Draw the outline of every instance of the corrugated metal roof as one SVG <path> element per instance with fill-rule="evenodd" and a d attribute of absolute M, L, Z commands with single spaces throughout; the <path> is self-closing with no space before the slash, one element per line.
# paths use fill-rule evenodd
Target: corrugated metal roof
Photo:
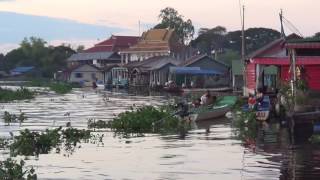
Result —
<path fill-rule="evenodd" d="M 156 70 L 160 69 L 168 64 L 177 65 L 181 62 L 172 57 L 166 56 L 156 56 L 158 57 L 153 57 L 145 60 L 143 61 L 137 62 L 133 62 L 126 65 L 125 66 L 125 67 L 130 68 L 138 68 L 142 69 L 146 71 L 152 70 Z"/>
<path fill-rule="evenodd" d="M 208 57 L 210 56 L 203 54 L 199 54 L 201 55 L 197 55 L 193 56 L 187 60 L 181 63 L 180 66 L 188 66 L 195 63 L 196 62 L 203 59 L 204 58 L 209 58 L 213 61 L 223 65 L 227 67 L 230 67 L 224 63 L 220 61 L 214 60 L 215 59 Z"/>
<path fill-rule="evenodd" d="M 224 74 L 220 72 L 215 70 L 201 70 L 200 67 L 173 67 L 171 68 L 170 69 L 170 73 L 179 74 L 197 75 L 219 75 Z"/>
<path fill-rule="evenodd" d="M 17 67 L 11 70 L 11 72 L 24 73 L 29 71 L 35 68 L 33 67 L 35 66 L 26 66 L 24 67 Z"/>
<path fill-rule="evenodd" d="M 109 59 L 109 58 L 116 53 L 112 52 L 96 52 L 94 53 L 81 53 L 73 54 L 69 59 L 68 57 L 68 61 L 76 61 L 91 60 L 95 60 L 93 59 L 100 60 Z"/>

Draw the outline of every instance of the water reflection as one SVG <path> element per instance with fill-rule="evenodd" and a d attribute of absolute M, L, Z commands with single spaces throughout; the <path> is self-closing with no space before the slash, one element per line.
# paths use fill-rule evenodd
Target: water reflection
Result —
<path fill-rule="evenodd" d="M 31 158 L 25 162 L 29 165 L 34 165 L 40 179 L 143 179 L 212 179 L 235 180 L 239 179 L 254 180 L 260 179 L 301 180 L 309 180 L 318 179 L 320 171 L 320 147 L 308 144 L 290 145 L 287 130 L 274 123 L 264 127 L 259 132 L 255 146 L 244 147 L 242 142 L 235 137 L 230 120 L 223 118 L 210 121 L 201 122 L 193 125 L 195 129 L 186 134 L 182 139 L 180 135 L 171 135 L 163 136 L 150 134 L 143 137 L 133 137 L 129 139 L 114 136 L 113 132 L 98 132 L 104 135 L 103 141 L 96 144 L 82 144 L 80 149 L 76 149 L 72 155 L 66 157 L 61 154 L 52 154 L 40 155 L 38 159 Z M 127 109 L 131 106 L 154 105 L 165 103 L 172 97 L 168 95 L 156 94 L 145 96 L 134 94 L 129 95 L 125 92 L 111 92 L 105 91 L 97 92 L 90 90 L 75 90 L 74 92 L 63 96 L 52 94 L 43 94 L 28 102 L 11 103 L 1 104 L 0 115 L 5 111 L 18 114 L 20 110 L 26 113 L 28 119 L 21 127 L 17 124 L 9 127 L 4 125 L 0 116 L 0 137 L 9 136 L 9 132 L 16 132 L 21 129 L 28 128 L 34 130 L 57 127 L 71 121 L 72 127 L 87 128 L 87 119 L 92 118 L 99 120 L 110 120 L 117 114 Z M 0 149 L 0 159 L 9 156 L 5 150 Z M 64 115 L 70 112 L 70 116 Z"/>

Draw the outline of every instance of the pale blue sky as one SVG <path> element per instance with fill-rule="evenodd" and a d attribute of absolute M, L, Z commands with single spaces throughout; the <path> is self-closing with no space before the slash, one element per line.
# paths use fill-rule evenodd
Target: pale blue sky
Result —
<path fill-rule="evenodd" d="M 116 34 L 123 34 L 138 35 L 138 21 L 143 22 L 142 30 L 146 30 L 158 22 L 157 16 L 160 10 L 168 6 L 172 7 L 176 9 L 187 18 L 192 20 L 196 28 L 205 27 L 213 27 L 219 25 L 225 26 L 229 30 L 235 30 L 240 29 L 239 4 L 239 0 L 199 0 L 195 1 L 187 0 L 0 0 L 0 21 L 6 26 L 1 26 L 0 31 L 3 36 L 0 40 L 0 53 L 15 46 L 26 36 L 38 35 L 44 38 L 50 43 L 55 44 L 63 42 L 68 42 L 78 44 L 92 45 L 99 39 L 107 38 L 111 33 Z M 279 20 L 278 13 L 282 7 L 285 15 L 301 32 L 304 36 L 309 36 L 320 30 L 320 24 L 316 22 L 320 14 L 318 10 L 320 4 L 320 0 L 240 0 L 246 7 L 246 27 L 267 27 L 279 30 Z"/>

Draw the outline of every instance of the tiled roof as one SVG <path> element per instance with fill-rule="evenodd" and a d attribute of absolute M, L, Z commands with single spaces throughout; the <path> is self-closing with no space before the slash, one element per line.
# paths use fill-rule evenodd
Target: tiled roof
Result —
<path fill-rule="evenodd" d="M 133 45 L 134 45 L 138 42 L 139 38 L 140 37 L 132 36 L 111 36 L 110 38 L 95 45 L 94 47 L 84 50 L 84 52 L 97 52 L 110 51 L 117 52 L 124 49 L 128 48 Z"/>
<path fill-rule="evenodd" d="M 180 43 L 176 40 L 174 38 L 174 30 L 170 29 L 152 29 L 148 31 L 143 33 L 141 40 L 135 45 L 130 47 L 129 48 L 122 51 L 121 50 L 122 53 L 133 52 L 165 52 L 172 51 L 176 52 L 183 49 L 184 45 Z"/>

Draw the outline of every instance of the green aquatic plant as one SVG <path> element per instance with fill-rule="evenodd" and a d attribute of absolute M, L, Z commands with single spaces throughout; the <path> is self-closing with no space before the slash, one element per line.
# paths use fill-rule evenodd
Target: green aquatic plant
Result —
<path fill-rule="evenodd" d="M 101 129 L 110 128 L 110 123 L 106 121 L 100 120 L 96 121 L 95 119 L 89 119 L 87 123 L 88 124 L 88 128 L 91 129 Z"/>
<path fill-rule="evenodd" d="M 6 123 L 7 127 L 8 125 L 9 127 L 10 123 L 18 123 L 16 122 L 20 123 L 21 126 L 21 122 L 22 123 L 28 118 L 25 115 L 25 113 L 20 113 L 20 115 L 10 114 L 9 112 L 5 111 L 4 114 L 3 118 L 5 123 Z"/>
<path fill-rule="evenodd" d="M 74 148 L 77 147 L 77 144 L 83 141 L 88 142 L 91 136 L 89 130 L 80 130 L 72 128 L 63 129 L 61 127 L 54 129 L 50 130 L 48 129 L 43 132 L 34 132 L 27 129 L 20 132 L 20 135 L 13 137 L 13 143 L 9 145 L 11 154 L 11 156 L 23 155 L 26 156 L 37 156 L 40 154 L 47 154 L 55 148 L 58 154 L 63 146 L 66 151 L 73 152 Z"/>
<path fill-rule="evenodd" d="M 110 121 L 110 125 L 111 129 L 117 133 L 122 133 L 127 135 L 132 134 L 143 135 L 143 133 L 176 133 L 180 131 L 182 124 L 184 128 L 184 123 L 180 123 L 182 122 L 170 112 L 167 111 L 166 108 L 157 108 L 150 106 L 145 106 L 133 111 L 128 111 L 121 113 L 117 117 Z"/>
<path fill-rule="evenodd" d="M 4 149 L 8 147 L 9 143 L 10 142 L 6 139 L 1 139 L 0 137 L 0 149 Z"/>
<path fill-rule="evenodd" d="M 234 119 L 233 126 L 234 124 L 235 129 L 235 133 L 238 138 L 245 141 L 250 140 L 255 140 L 257 136 L 257 131 L 258 133 L 257 126 L 258 124 L 256 118 L 256 113 L 255 111 L 241 112 L 237 111 L 239 112 Z"/>
<path fill-rule="evenodd" d="M 4 161 L 0 161 L 0 179 L 3 180 L 35 180 L 37 179 L 37 175 L 35 173 L 35 169 L 34 171 L 33 167 L 29 168 L 25 167 L 25 162 L 22 160 L 19 162 L 10 158 L 9 158 Z"/>
<path fill-rule="evenodd" d="M 50 90 L 51 90 L 59 94 L 65 94 L 70 92 L 73 88 L 73 86 L 71 84 L 62 82 L 53 82 L 55 83 L 50 83 L 49 86 Z"/>
<path fill-rule="evenodd" d="M 27 83 L 28 86 L 35 87 L 49 87 L 50 90 L 55 92 L 59 94 L 64 94 L 68 93 L 74 88 L 79 88 L 80 86 L 80 85 L 75 83 L 61 82 L 55 81 L 51 81 L 48 79 L 35 79 Z"/>
<path fill-rule="evenodd" d="M 15 91 L 16 90 L 5 89 L 0 87 L 0 102 L 8 102 L 16 100 L 23 100 L 30 99 L 34 98 L 35 92 L 29 90 L 23 87 L 21 87 Z"/>

